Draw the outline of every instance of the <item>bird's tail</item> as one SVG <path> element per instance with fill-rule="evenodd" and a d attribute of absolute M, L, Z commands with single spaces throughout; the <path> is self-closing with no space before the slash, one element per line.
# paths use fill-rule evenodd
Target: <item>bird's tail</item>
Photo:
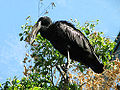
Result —
<path fill-rule="evenodd" d="M 96 73 L 102 73 L 104 71 L 103 67 L 105 66 L 99 62 L 95 62 L 98 64 L 92 63 L 90 64 L 90 68 Z"/>
<path fill-rule="evenodd" d="M 102 73 L 104 71 L 103 67 L 105 66 L 103 64 L 99 62 L 99 60 L 96 55 L 95 53 L 92 58 L 90 58 L 92 59 L 88 61 L 91 61 L 89 63 L 89 67 L 96 73 Z"/>

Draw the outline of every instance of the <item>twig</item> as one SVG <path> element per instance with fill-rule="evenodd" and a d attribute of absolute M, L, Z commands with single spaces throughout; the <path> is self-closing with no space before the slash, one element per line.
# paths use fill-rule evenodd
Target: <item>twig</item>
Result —
<path fill-rule="evenodd" d="M 65 72 L 66 71 L 65 66 L 65 65 L 61 66 L 60 66 L 63 71 Z"/>
<path fill-rule="evenodd" d="M 63 73 L 58 66 L 57 64 L 56 67 L 57 69 L 63 77 L 65 81 L 65 77 Z"/>
<path fill-rule="evenodd" d="M 53 74 L 52 69 L 52 65 L 51 67 L 51 78 L 52 76 L 51 80 L 54 87 L 53 79 L 53 75 L 52 74 Z"/>

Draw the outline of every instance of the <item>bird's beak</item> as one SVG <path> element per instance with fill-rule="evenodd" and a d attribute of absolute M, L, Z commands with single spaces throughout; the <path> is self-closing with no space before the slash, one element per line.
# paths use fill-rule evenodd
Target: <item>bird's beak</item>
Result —
<path fill-rule="evenodd" d="M 35 40 L 39 30 L 40 30 L 41 26 L 41 21 L 37 23 L 32 27 L 32 30 L 30 34 L 30 42 L 28 42 L 32 45 Z"/>

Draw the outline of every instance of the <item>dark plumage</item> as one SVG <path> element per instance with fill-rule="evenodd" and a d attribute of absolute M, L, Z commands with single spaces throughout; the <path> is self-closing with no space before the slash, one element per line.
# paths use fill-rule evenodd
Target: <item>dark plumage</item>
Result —
<path fill-rule="evenodd" d="M 81 32 L 77 29 L 72 24 L 67 22 L 68 21 L 58 21 L 54 23 L 52 23 L 51 19 L 49 17 L 45 16 L 46 17 L 41 17 L 36 24 L 35 27 L 38 28 L 36 33 L 35 33 L 36 35 L 39 31 L 41 35 L 41 36 L 49 40 L 54 47 L 55 48 L 62 54 L 66 56 L 67 56 L 67 52 L 69 49 L 70 57 L 71 59 L 80 62 L 89 67 L 95 72 L 98 73 L 102 73 L 104 71 L 103 68 L 103 64 L 102 64 L 99 62 L 97 57 L 95 53 L 93 48 L 89 42 L 89 40 L 84 36 L 82 32 Z"/>

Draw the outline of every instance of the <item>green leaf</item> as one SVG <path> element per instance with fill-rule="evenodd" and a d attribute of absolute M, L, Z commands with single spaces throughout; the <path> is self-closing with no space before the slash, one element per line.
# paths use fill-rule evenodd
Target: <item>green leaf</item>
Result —
<path fill-rule="evenodd" d="M 85 27 L 82 27 L 82 30 L 85 30 Z"/>
<path fill-rule="evenodd" d="M 115 63 L 115 62 L 112 62 L 114 67 Z"/>
<path fill-rule="evenodd" d="M 100 20 L 97 19 L 96 21 L 98 22 Z"/>
<path fill-rule="evenodd" d="M 28 30 L 24 31 L 25 35 L 28 35 L 28 31 L 26 31 Z"/>
<path fill-rule="evenodd" d="M 16 86 L 20 87 L 23 85 L 19 84 Z"/>
<path fill-rule="evenodd" d="M 20 33 L 19 32 L 19 36 L 22 36 L 24 34 Z"/>
<path fill-rule="evenodd" d="M 24 26 L 24 25 L 22 25 L 21 27 L 23 30 Z"/>
<path fill-rule="evenodd" d="M 23 35 L 20 39 L 21 42 L 23 39 Z"/>
<path fill-rule="evenodd" d="M 89 35 L 90 34 L 90 30 L 88 29 L 86 29 L 85 32 L 86 35 Z"/>
<path fill-rule="evenodd" d="M 17 80 L 15 81 L 18 83 L 21 81 Z"/>
<path fill-rule="evenodd" d="M 80 71 L 83 72 L 84 71 L 82 67 L 79 67 Z"/>

